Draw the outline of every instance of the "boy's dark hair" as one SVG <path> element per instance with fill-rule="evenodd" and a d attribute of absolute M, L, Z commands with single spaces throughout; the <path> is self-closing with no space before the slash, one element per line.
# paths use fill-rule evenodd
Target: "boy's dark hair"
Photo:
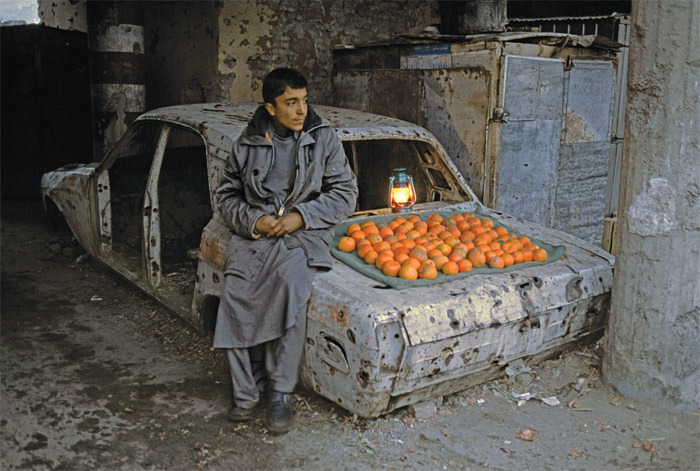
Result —
<path fill-rule="evenodd" d="M 301 73 L 296 70 L 289 68 L 279 68 L 271 71 L 263 80 L 262 92 L 264 103 L 276 104 L 275 100 L 278 96 L 282 95 L 288 86 L 293 89 L 301 89 L 307 87 L 307 80 Z"/>

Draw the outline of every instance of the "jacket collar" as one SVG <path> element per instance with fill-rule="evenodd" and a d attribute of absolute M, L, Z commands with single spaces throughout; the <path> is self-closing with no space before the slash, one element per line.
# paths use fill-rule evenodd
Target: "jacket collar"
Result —
<path fill-rule="evenodd" d="M 246 137 L 251 138 L 254 136 L 259 136 L 264 138 L 267 140 L 271 140 L 271 136 L 268 130 L 271 125 L 271 118 L 264 105 L 260 105 L 256 110 L 253 116 L 249 122 L 244 134 Z M 317 114 L 313 108 L 309 104 L 307 114 L 301 133 L 301 135 L 322 124 L 323 122 L 322 118 Z"/>

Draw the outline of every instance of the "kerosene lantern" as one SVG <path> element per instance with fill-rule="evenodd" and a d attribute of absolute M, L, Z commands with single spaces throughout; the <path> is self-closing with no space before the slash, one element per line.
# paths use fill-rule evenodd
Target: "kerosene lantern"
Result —
<path fill-rule="evenodd" d="M 415 192 L 412 177 L 406 173 L 405 168 L 395 168 L 389 182 L 389 204 L 392 208 L 392 212 L 408 212 L 416 200 Z"/>

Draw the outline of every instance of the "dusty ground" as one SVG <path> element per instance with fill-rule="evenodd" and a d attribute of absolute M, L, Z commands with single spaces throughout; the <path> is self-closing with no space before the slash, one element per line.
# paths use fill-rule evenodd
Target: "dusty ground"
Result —
<path fill-rule="evenodd" d="M 600 380 L 600 346 L 580 347 L 555 359 L 532 366 L 532 371 L 437 400 L 433 414 L 429 403 L 418 408 L 417 418 L 404 409 L 375 420 L 358 419 L 315 394 L 300 390 L 295 428 L 285 436 L 269 436 L 259 420 L 246 425 L 226 421 L 230 386 L 222 356 L 209 348 L 210 340 L 193 333 L 154 302 L 92 260 L 76 261 L 82 252 L 65 232 L 51 232 L 37 202 L 2 202 L 1 418 L 2 434 L 0 466 L 3 470 L 25 469 L 88 470 L 189 470 L 204 469 L 317 470 L 422 469 L 567 470 L 700 470 L 700 417 L 697 411 L 672 413 L 656 409 L 654 405 L 621 398 Z M 534 391 L 538 397 L 517 406 L 515 395 Z M 556 397 L 560 405 L 549 406 L 537 398 Z"/>

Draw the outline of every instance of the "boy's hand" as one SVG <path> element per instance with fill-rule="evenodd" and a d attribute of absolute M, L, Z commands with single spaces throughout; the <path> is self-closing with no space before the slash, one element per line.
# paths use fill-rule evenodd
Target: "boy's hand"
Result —
<path fill-rule="evenodd" d="M 303 227 L 303 219 L 300 213 L 294 212 L 290 212 L 275 220 L 267 232 L 267 237 L 279 237 L 293 232 Z"/>
<path fill-rule="evenodd" d="M 275 217 L 268 215 L 264 215 L 258 219 L 255 226 L 255 232 L 262 235 L 267 235 L 272 228 L 276 224 L 277 220 Z"/>

